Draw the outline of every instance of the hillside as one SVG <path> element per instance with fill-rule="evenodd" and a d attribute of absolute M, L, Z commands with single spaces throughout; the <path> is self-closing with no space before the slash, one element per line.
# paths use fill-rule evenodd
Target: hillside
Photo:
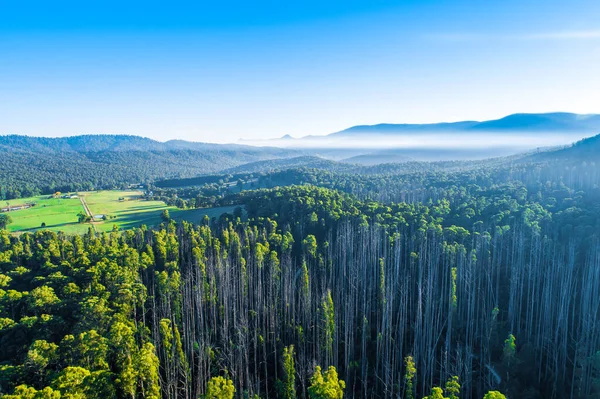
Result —
<path fill-rule="evenodd" d="M 558 150 L 542 152 L 523 158 L 526 161 L 551 161 L 568 163 L 597 162 L 600 158 L 600 134 L 598 135 L 581 140 L 571 145 Z"/>
<path fill-rule="evenodd" d="M 340 166 L 338 162 L 314 156 L 302 156 L 291 158 L 266 160 L 248 163 L 225 170 L 223 173 L 248 173 L 267 172 L 271 171 L 305 166 L 313 168 L 324 169 L 334 169 Z"/>
<path fill-rule="evenodd" d="M 106 188 L 120 188 L 129 184 L 146 182 L 167 178 L 182 178 L 217 172 L 242 164 L 261 160 L 290 157 L 297 153 L 293 150 L 235 145 L 223 145 L 174 141 L 163 143 L 149 139 L 135 136 L 79 136 L 64 138 L 39 138 L 13 135 L 0 137 L 0 169 L 4 172 L 0 176 L 0 198 L 10 198 L 33 195 L 55 191 L 67 191 Z"/>
<path fill-rule="evenodd" d="M 368 166 L 391 163 L 399 163 L 410 162 L 411 158 L 405 154 L 400 152 L 386 151 L 382 151 L 380 152 L 376 152 L 359 155 L 347 158 L 340 161 L 346 163 L 358 164 Z"/>
<path fill-rule="evenodd" d="M 17 135 L 0 136 L 0 149 L 20 149 L 38 152 L 74 152 L 85 153 L 111 151 L 115 152 L 134 151 L 152 151 L 157 152 L 180 151 L 234 151 L 238 153 L 254 154 L 259 153 L 274 155 L 288 154 L 290 152 L 276 148 L 255 147 L 233 144 L 220 144 L 184 141 L 185 140 L 173 140 L 162 142 L 143 137 L 128 135 L 84 135 L 58 138 L 36 137 Z"/>
<path fill-rule="evenodd" d="M 256 175 L 263 175 L 280 171 L 294 170 L 300 168 L 307 168 L 334 171 L 348 171 L 352 170 L 353 166 L 348 164 L 328 160 L 313 156 L 303 156 L 294 158 L 280 159 L 276 159 L 253 162 L 227 169 L 216 174 L 206 174 L 189 178 L 159 180 L 154 183 L 155 187 L 164 188 L 176 188 L 207 185 L 208 184 L 217 184 L 229 187 L 237 183 L 238 179 L 253 181 L 257 179 Z"/>

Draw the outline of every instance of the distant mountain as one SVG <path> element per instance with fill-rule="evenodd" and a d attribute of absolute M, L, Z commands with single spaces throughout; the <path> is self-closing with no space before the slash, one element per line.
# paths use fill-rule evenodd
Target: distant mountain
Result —
<path fill-rule="evenodd" d="M 452 132 L 463 131 L 472 127 L 478 124 L 478 122 L 470 121 L 463 121 L 465 122 L 445 123 L 421 124 L 391 124 L 361 125 L 352 127 L 339 132 L 333 133 L 324 137 L 347 136 L 370 134 L 395 134 L 402 133 L 437 132 Z M 312 139 L 318 136 L 310 136 Z"/>
<path fill-rule="evenodd" d="M 278 146 L 283 148 L 300 149 L 306 154 L 317 155 L 334 160 L 371 165 L 392 162 L 404 162 L 409 159 L 416 161 L 437 161 L 472 160 L 513 155 L 545 147 L 563 146 L 580 139 L 600 133 L 600 114 L 585 115 L 561 112 L 532 114 L 522 113 L 509 115 L 500 119 L 484 121 L 463 121 L 447 123 L 413 124 L 383 124 L 354 126 L 341 131 L 322 136 L 309 135 L 297 139 L 287 135 L 275 140 L 247 141 L 248 144 Z"/>
<path fill-rule="evenodd" d="M 554 132 L 569 132 L 573 131 L 580 132 L 600 132 L 600 115 L 594 114 L 585 115 L 569 113 L 547 113 L 545 114 L 515 114 L 496 120 L 481 122 L 471 127 L 472 130 L 497 131 L 511 130 L 514 131 L 531 131 Z"/>
<path fill-rule="evenodd" d="M 457 133 L 480 132 L 545 132 L 549 133 L 562 132 L 578 132 L 583 133 L 600 132 L 600 115 L 596 114 L 585 115 L 569 113 L 556 113 L 528 114 L 523 113 L 506 116 L 500 119 L 479 122 L 475 121 L 468 121 L 449 123 L 417 124 L 384 124 L 355 126 L 329 135 L 324 137 L 334 137 L 370 134 L 382 134 L 391 135 L 406 133 Z"/>

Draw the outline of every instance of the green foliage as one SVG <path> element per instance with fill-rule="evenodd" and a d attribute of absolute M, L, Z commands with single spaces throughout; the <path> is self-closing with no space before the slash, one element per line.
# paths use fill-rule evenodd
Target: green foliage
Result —
<path fill-rule="evenodd" d="M 323 320 L 324 332 L 324 345 L 327 353 L 332 353 L 333 349 L 333 345 L 335 330 L 335 312 L 333 300 L 331 295 L 331 291 L 328 291 L 322 303 Z"/>
<path fill-rule="evenodd" d="M 46 387 L 39 391 L 32 387 L 25 385 L 21 385 L 16 387 L 13 394 L 5 395 L 2 396 L 3 399 L 61 399 L 61 392 L 53 389 L 49 387 Z"/>
<path fill-rule="evenodd" d="M 294 357 L 294 345 L 289 346 L 284 348 L 283 355 L 283 360 L 284 378 L 283 386 L 281 394 L 282 398 L 287 399 L 296 399 L 296 392 L 295 383 L 296 373 Z"/>
<path fill-rule="evenodd" d="M 510 364 L 515 360 L 516 352 L 516 339 L 513 334 L 509 334 L 507 338 L 504 342 L 503 355 L 503 359 L 506 363 Z"/>
<path fill-rule="evenodd" d="M 459 399 L 460 395 L 461 386 L 459 382 L 459 377 L 457 376 L 452 376 L 454 377 L 449 378 L 447 382 L 446 381 L 445 391 L 448 396 L 448 399 Z"/>
<path fill-rule="evenodd" d="M 317 366 L 313 375 L 310 380 L 310 385 L 308 389 L 310 399 L 339 399 L 343 398 L 345 386 L 345 382 L 338 379 L 337 370 L 332 366 L 329 367 L 326 372 L 322 374 L 320 366 Z"/>
<path fill-rule="evenodd" d="M 59 375 L 53 384 L 61 393 L 61 398 L 66 399 L 86 399 L 87 395 L 86 393 L 89 386 L 86 382 L 92 374 L 86 368 L 76 367 L 66 367 Z"/>
<path fill-rule="evenodd" d="M 13 222 L 11 216 L 5 213 L 0 213 L 0 230 L 8 228 L 6 227 Z"/>
<path fill-rule="evenodd" d="M 483 399 L 506 399 L 506 396 L 501 393 L 497 391 L 490 391 L 484 395 Z"/>
<path fill-rule="evenodd" d="M 43 286 L 35 288 L 31 291 L 27 299 L 27 301 L 31 309 L 35 312 L 40 312 L 49 311 L 52 307 L 60 302 L 59 298 L 56 295 L 53 288 L 48 286 Z"/>
<path fill-rule="evenodd" d="M 135 396 L 138 378 L 135 364 L 137 353 L 133 328 L 122 322 L 116 322 L 111 326 L 109 334 L 109 342 L 116 356 L 115 363 L 119 366 L 117 378 L 115 382 L 117 387 L 124 396 L 131 397 Z"/>
<path fill-rule="evenodd" d="M 434 387 L 433 386 L 431 395 L 425 397 L 422 399 L 448 399 L 443 396 L 443 392 L 442 388 L 438 387 Z"/>
<path fill-rule="evenodd" d="M 147 342 L 142 347 L 138 353 L 134 363 L 138 372 L 139 384 L 142 397 L 150 399 L 160 399 L 159 368 L 159 360 L 155 352 L 155 348 L 151 343 Z"/>
<path fill-rule="evenodd" d="M 81 225 L 81 223 L 86 223 L 91 221 L 91 217 L 84 212 L 82 211 L 80 211 L 77 215 L 78 221 Z"/>
<path fill-rule="evenodd" d="M 29 349 L 25 361 L 25 367 L 33 373 L 38 376 L 40 383 L 44 383 L 46 368 L 54 363 L 58 360 L 57 352 L 58 345 L 42 340 L 35 340 Z"/>
<path fill-rule="evenodd" d="M 411 355 L 404 358 L 405 369 L 405 373 L 404 377 L 405 385 L 405 399 L 414 399 L 414 387 L 413 385 L 414 377 L 417 371 L 414 361 Z"/>
<path fill-rule="evenodd" d="M 236 391 L 232 380 L 219 376 L 210 379 L 207 384 L 206 393 L 204 396 L 204 399 L 233 399 L 234 395 Z"/>
<path fill-rule="evenodd" d="M 309 273 L 307 265 L 305 261 L 303 261 L 302 266 L 302 292 L 305 298 L 309 298 L 308 297 L 310 293 L 310 280 Z"/>
<path fill-rule="evenodd" d="M 316 257 L 317 249 L 317 241 L 315 236 L 313 235 L 308 235 L 303 241 L 303 246 L 305 251 L 311 258 L 315 258 Z"/>

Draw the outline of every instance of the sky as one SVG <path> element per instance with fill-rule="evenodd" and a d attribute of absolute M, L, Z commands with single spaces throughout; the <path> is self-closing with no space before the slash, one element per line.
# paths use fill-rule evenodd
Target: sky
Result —
<path fill-rule="evenodd" d="M 133 134 L 160 140 L 179 139 L 220 143 L 240 140 L 327 134 L 355 125 L 386 123 L 426 123 L 447 121 L 495 119 L 516 112 L 555 112 L 600 113 L 600 2 L 596 0 L 507 0 L 499 1 L 443 0 L 247 1 L 70 1 L 0 0 L 0 133 L 58 137 L 82 134 Z"/>

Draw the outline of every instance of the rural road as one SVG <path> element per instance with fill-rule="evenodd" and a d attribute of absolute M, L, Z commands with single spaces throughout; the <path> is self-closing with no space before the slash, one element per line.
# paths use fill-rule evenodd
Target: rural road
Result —
<path fill-rule="evenodd" d="M 95 232 L 97 232 L 95 226 L 94 222 L 93 224 L 94 216 L 91 212 L 87 204 L 84 196 L 83 195 L 79 195 L 79 198 L 82 205 L 83 206 L 86 213 L 91 219 L 90 223 L 92 226 Z"/>

